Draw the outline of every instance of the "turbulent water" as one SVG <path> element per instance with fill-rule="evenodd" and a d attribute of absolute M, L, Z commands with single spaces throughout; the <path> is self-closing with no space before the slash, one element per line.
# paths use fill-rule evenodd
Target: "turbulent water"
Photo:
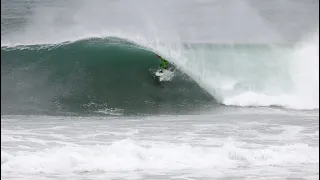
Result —
<path fill-rule="evenodd" d="M 319 2 L 314 0 L 298 1 L 291 0 L 277 1 L 238 0 L 218 1 L 166 1 L 160 2 L 147 0 L 131 1 L 74 0 L 66 1 L 17 1 L 2 0 L 1 13 L 1 177 L 5 179 L 286 179 L 294 178 L 305 179 L 319 179 L 319 111 L 319 47 L 318 26 Z M 169 81 L 159 81 L 154 75 L 160 64 L 157 53 L 169 61 L 169 68 L 174 74 Z"/>

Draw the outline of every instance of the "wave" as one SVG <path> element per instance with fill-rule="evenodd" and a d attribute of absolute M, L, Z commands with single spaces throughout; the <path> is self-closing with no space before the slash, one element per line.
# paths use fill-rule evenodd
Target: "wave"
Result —
<path fill-rule="evenodd" d="M 118 115 L 129 111 L 144 112 L 145 106 L 152 111 L 159 111 L 163 104 L 169 109 L 183 102 L 183 107 L 204 104 L 216 105 L 217 103 L 229 106 L 277 106 L 293 109 L 319 109 L 319 54 L 318 25 L 318 18 L 312 18 L 319 11 L 310 3 L 292 4 L 281 9 L 281 13 L 277 13 L 269 16 L 274 6 L 265 4 L 242 2 L 233 2 L 227 6 L 223 3 L 206 4 L 206 8 L 200 3 L 191 4 L 193 8 L 201 8 L 201 14 L 196 11 L 189 13 L 190 4 L 172 3 L 173 11 L 159 4 L 144 2 L 136 3 L 126 2 L 131 8 L 126 8 L 121 1 L 102 1 L 98 4 L 87 1 L 61 2 L 56 1 L 48 3 L 32 2 L 14 4 L 4 1 L 5 11 L 3 18 L 1 38 L 2 64 L 2 102 L 3 112 L 19 112 L 42 109 L 49 111 L 98 112 Z M 149 79 L 149 69 L 158 68 L 158 63 L 153 52 L 160 54 L 167 58 L 177 69 L 172 83 L 168 83 L 166 88 L 161 88 Z M 313 33 L 317 36 L 299 46 L 292 45 L 308 33 Z M 301 7 L 308 10 L 296 14 L 295 7 Z M 228 21 L 219 18 L 208 20 L 213 14 L 215 18 L 223 15 Z M 290 43 L 291 45 L 274 45 L 274 43 Z M 161 7 L 167 11 L 153 11 Z M 288 13 L 296 16 L 282 16 Z M 252 44 L 232 44 L 234 43 L 254 43 Z M 282 26 L 273 26 L 277 24 L 286 24 Z M 155 105 L 147 105 L 150 101 Z M 294 24 L 300 24 L 298 29 Z M 110 11 L 105 11 L 107 6 Z"/>
<path fill-rule="evenodd" d="M 281 146 L 269 146 L 259 149 L 240 147 L 236 147 L 234 142 L 227 142 L 221 146 L 217 147 L 199 146 L 193 146 L 182 144 L 173 144 L 160 142 L 155 143 L 136 141 L 129 139 L 115 141 L 115 142 L 105 145 L 74 147 L 68 146 L 64 147 L 50 148 L 43 151 L 39 151 L 22 154 L 15 154 L 2 150 L 1 157 L 3 172 L 36 173 L 58 173 L 67 175 L 71 173 L 90 173 L 98 171 L 103 172 L 134 171 L 138 170 L 155 171 L 176 171 L 189 169 L 194 170 L 215 168 L 219 171 L 229 168 L 235 168 L 247 166 L 252 167 L 256 170 L 261 169 L 258 167 L 275 166 L 285 164 L 299 166 L 302 164 L 318 164 L 318 156 L 319 148 L 306 145 L 308 144 L 296 143 L 291 145 Z"/>
<path fill-rule="evenodd" d="M 3 113 L 20 113 L 31 112 L 44 113 L 53 112 L 100 113 L 116 115 L 135 113 L 145 114 L 152 113 L 189 112 L 193 110 L 220 105 L 248 107 L 255 106 L 275 106 L 293 109 L 319 109 L 318 59 L 318 38 L 311 37 L 308 41 L 299 44 L 299 46 L 289 45 L 247 44 L 202 44 L 198 43 L 168 44 L 161 42 L 151 42 L 137 37 L 133 38 L 103 37 L 98 36 L 79 40 L 49 44 L 21 45 L 2 45 L 2 52 L 2 98 Z M 175 70 L 173 81 L 162 84 L 157 84 L 149 73 L 158 68 L 160 61 L 155 57 L 155 52 L 164 56 L 172 63 Z"/>
<path fill-rule="evenodd" d="M 93 38 L 57 44 L 41 45 L 22 45 L 10 47 L 6 46 L 2 47 L 1 70 L 1 78 L 2 114 L 47 114 L 68 113 L 85 114 L 100 113 L 116 115 L 129 114 L 140 114 L 165 113 L 185 111 L 210 104 L 216 104 L 212 96 L 204 90 L 188 76 L 173 65 L 174 77 L 168 82 L 158 82 L 151 73 L 159 68 L 160 62 L 155 53 L 125 39 L 109 37 L 110 38 Z"/>

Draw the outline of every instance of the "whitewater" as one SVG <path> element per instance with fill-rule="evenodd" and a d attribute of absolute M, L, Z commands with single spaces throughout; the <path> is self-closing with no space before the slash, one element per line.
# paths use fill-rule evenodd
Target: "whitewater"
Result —
<path fill-rule="evenodd" d="M 298 1 L 258 1 L 254 0 L 202 1 L 133 1 L 125 0 L 119 1 L 103 0 L 87 1 L 12 1 L 2 0 L 1 27 L 1 178 L 8 179 L 296 179 L 319 179 L 319 45 L 318 26 L 319 2 L 314 0 Z M 157 53 L 167 59 L 173 68 L 173 77 L 169 82 L 158 83 L 152 75 L 160 65 Z"/>

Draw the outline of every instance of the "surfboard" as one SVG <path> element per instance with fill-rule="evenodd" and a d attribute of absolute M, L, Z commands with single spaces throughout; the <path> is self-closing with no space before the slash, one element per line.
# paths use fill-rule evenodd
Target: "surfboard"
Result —
<path fill-rule="evenodd" d="M 161 77 L 164 75 L 163 71 L 159 70 L 155 73 L 156 76 L 160 78 Z"/>
<path fill-rule="evenodd" d="M 159 69 L 155 74 L 155 75 L 161 83 L 161 81 L 169 81 L 171 80 L 173 76 L 173 72 L 172 72 L 169 70 L 163 70 Z"/>

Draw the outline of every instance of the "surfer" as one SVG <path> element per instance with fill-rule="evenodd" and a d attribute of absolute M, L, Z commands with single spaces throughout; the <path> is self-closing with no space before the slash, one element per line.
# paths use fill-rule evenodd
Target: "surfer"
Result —
<path fill-rule="evenodd" d="M 159 55 L 157 55 L 158 57 L 161 61 L 160 68 L 161 68 L 160 72 L 163 72 L 163 69 L 167 69 L 168 63 L 169 62 L 164 59 Z"/>

